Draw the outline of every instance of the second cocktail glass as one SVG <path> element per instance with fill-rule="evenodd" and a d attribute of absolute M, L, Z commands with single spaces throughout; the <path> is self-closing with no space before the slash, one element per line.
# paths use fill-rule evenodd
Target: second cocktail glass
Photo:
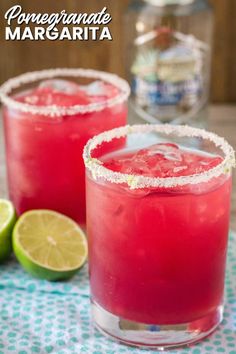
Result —
<path fill-rule="evenodd" d="M 84 167 L 82 159 L 82 150 L 87 141 L 95 135 L 109 129 L 121 126 L 126 124 L 127 108 L 127 100 L 129 93 L 129 87 L 126 81 L 112 74 L 92 70 L 80 69 L 54 69 L 24 74 L 8 81 L 0 88 L 0 94 L 4 107 L 4 123 L 9 193 L 19 215 L 30 209 L 52 209 L 68 215 L 81 224 L 85 223 L 85 196 Z"/>
<path fill-rule="evenodd" d="M 138 125 L 114 129 L 94 137 L 85 147 L 84 158 L 87 169 L 87 228 L 89 244 L 89 265 L 92 307 L 95 324 L 103 332 L 121 341 L 132 345 L 154 347 L 160 350 L 194 342 L 206 336 L 213 331 L 222 320 L 225 267 L 229 223 L 231 186 L 231 169 L 234 164 L 234 151 L 224 139 L 206 131 L 185 126 L 155 125 Z M 101 153 L 101 147 L 105 147 L 126 137 L 126 145 L 106 155 Z"/>

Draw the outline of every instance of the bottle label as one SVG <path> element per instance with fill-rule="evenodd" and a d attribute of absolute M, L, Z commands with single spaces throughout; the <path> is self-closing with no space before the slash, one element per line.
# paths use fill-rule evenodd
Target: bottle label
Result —
<path fill-rule="evenodd" d="M 192 36 L 180 33 L 167 31 L 169 32 L 164 32 L 165 36 L 163 38 L 163 31 L 161 40 L 157 37 L 151 40 L 155 42 L 155 46 L 142 43 L 142 46 L 138 47 L 137 54 L 131 70 L 133 75 L 132 88 L 133 94 L 137 103 L 143 107 L 152 105 L 167 106 L 175 105 L 181 107 L 185 110 L 191 109 L 200 99 L 203 93 L 204 85 L 204 72 L 203 68 L 205 60 L 206 50 L 209 48 L 205 44 L 199 41 Z"/>
<path fill-rule="evenodd" d="M 192 80 L 188 80 L 176 83 L 173 83 L 165 81 L 156 80 L 155 82 L 151 82 L 140 77 L 134 77 L 132 88 L 138 102 L 141 106 L 152 105 L 175 105 L 182 101 L 184 103 L 188 105 L 194 104 L 198 99 L 201 94 L 202 90 L 202 84 L 200 76 L 195 76 Z"/>

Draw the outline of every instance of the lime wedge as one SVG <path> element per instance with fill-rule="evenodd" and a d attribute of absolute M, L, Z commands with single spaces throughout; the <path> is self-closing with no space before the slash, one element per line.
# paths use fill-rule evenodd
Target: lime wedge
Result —
<path fill-rule="evenodd" d="M 0 263 L 4 261 L 8 258 L 11 253 L 12 249 L 12 240 L 11 238 L 12 234 L 12 230 L 14 226 L 16 220 L 16 216 L 15 211 L 13 205 L 10 201 L 4 199 L 0 199 Z"/>
<path fill-rule="evenodd" d="M 36 277 L 52 281 L 56 280 L 67 279 L 74 275 L 83 265 L 87 258 L 88 250 L 86 237 L 80 227 L 71 219 L 59 213 L 49 210 L 34 210 L 24 213 L 17 222 L 13 232 L 13 249 L 18 260 L 27 272 Z"/>

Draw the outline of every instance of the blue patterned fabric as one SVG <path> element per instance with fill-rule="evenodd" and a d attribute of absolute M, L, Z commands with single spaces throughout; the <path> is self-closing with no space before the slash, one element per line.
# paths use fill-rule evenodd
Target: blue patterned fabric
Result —
<path fill-rule="evenodd" d="M 85 353 L 90 354 L 133 354 L 159 353 L 156 351 L 144 350 L 127 347 L 116 343 L 104 337 L 93 328 L 90 314 L 89 287 L 86 266 L 72 279 L 68 282 L 52 283 L 35 279 L 28 275 L 14 259 L 0 266 L 0 354 L 32 354 L 36 353 L 43 354 L 51 353 L 56 354 L 81 354 Z M 236 354 L 236 234 L 230 236 L 226 284 L 226 304 L 223 323 L 215 333 L 208 338 L 190 348 L 169 351 L 171 353 L 178 353 L 201 354 L 210 353 L 215 354 L 219 353 Z"/>

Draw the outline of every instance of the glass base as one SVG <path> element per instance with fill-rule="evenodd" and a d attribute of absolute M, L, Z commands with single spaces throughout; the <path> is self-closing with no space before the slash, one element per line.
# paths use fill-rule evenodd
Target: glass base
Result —
<path fill-rule="evenodd" d="M 100 306 L 96 302 L 92 301 L 92 312 L 95 325 L 100 332 L 105 335 L 111 337 L 115 340 L 131 346 L 154 348 L 161 351 L 167 349 L 171 349 L 193 343 L 200 340 L 208 335 L 215 330 L 222 320 L 223 316 L 223 306 L 220 306 L 212 312 L 206 316 L 190 323 L 171 325 L 164 325 L 152 324 L 150 325 L 131 321 L 118 317 L 107 311 Z"/>

